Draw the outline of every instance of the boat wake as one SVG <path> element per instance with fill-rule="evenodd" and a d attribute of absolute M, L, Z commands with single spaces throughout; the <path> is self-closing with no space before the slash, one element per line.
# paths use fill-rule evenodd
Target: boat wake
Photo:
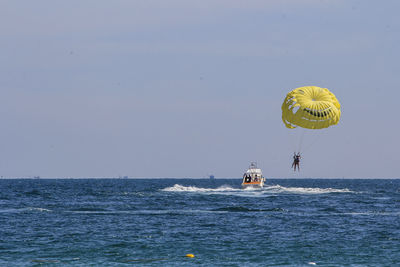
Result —
<path fill-rule="evenodd" d="M 355 193 L 347 188 L 342 189 L 330 188 L 315 188 L 293 187 L 286 187 L 278 185 L 266 186 L 262 188 L 234 188 L 230 186 L 226 185 L 221 186 L 217 188 L 204 188 L 193 186 L 186 186 L 175 184 L 174 186 L 165 188 L 160 191 L 167 192 L 189 192 L 200 193 L 223 194 L 234 194 L 246 196 L 251 195 L 255 196 L 277 194 L 283 193 L 290 194 L 316 194 L 339 193 Z"/>
<path fill-rule="evenodd" d="M 237 192 L 241 191 L 241 189 L 236 189 L 226 185 L 221 186 L 217 188 L 201 188 L 193 186 L 185 186 L 177 184 L 173 185 L 175 186 L 164 188 L 166 189 L 162 189 L 162 191 L 171 192 L 232 192 L 236 191 Z"/>
<path fill-rule="evenodd" d="M 284 187 L 279 185 L 275 185 L 273 186 L 268 186 L 263 188 L 264 191 L 267 191 L 273 193 L 284 193 L 305 194 L 317 194 L 336 193 L 354 193 L 354 192 L 346 188 L 345 189 L 325 188 L 313 188 L 293 187 Z"/>

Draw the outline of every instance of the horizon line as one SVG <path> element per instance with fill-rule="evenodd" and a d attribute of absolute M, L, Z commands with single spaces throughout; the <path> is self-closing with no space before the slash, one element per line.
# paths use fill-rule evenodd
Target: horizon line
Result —
<path fill-rule="evenodd" d="M 222 177 L 210 179 L 209 177 L 131 177 L 127 176 L 121 177 L 43 177 L 37 176 L 31 177 L 33 176 L 23 177 L 7 177 L 1 176 L 0 180 L 24 179 L 39 180 L 62 179 L 117 179 L 124 180 L 155 179 L 193 179 L 210 180 L 243 179 L 240 177 Z M 270 177 L 265 180 L 282 179 L 391 179 L 389 180 L 396 179 L 400 179 L 400 177 Z"/>

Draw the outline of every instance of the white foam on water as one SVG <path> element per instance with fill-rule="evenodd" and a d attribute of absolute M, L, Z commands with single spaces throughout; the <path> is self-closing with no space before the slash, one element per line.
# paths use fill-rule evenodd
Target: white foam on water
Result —
<path fill-rule="evenodd" d="M 51 212 L 51 210 L 43 208 L 29 207 L 25 208 L 20 208 L 16 209 L 10 208 L 12 209 L 6 209 L 0 210 L 0 213 L 16 213 L 30 211 L 48 212 Z"/>
<path fill-rule="evenodd" d="M 2 209 L 1 211 L 0 209 L 0 213 L 12 213 L 19 212 L 22 210 L 20 209 Z"/>
<path fill-rule="evenodd" d="M 169 192 L 183 192 L 198 193 L 212 195 L 227 195 L 231 196 L 254 197 L 259 197 L 263 196 L 263 192 L 262 189 L 248 188 L 244 189 L 240 188 L 234 188 L 228 185 L 224 185 L 217 188 L 204 188 L 193 186 L 185 186 L 177 184 L 174 185 L 174 186 L 163 189 L 160 191 Z"/>
<path fill-rule="evenodd" d="M 354 193 L 354 192 L 346 188 L 345 189 L 325 188 L 313 188 L 293 187 L 286 187 L 278 185 L 273 185 L 275 186 L 269 186 L 262 188 L 265 190 L 274 193 L 286 193 L 307 194 L 316 194 L 335 193 Z"/>
<path fill-rule="evenodd" d="M 278 185 L 269 186 L 265 186 L 262 188 L 254 188 L 250 187 L 242 189 L 243 188 L 234 188 L 230 186 L 226 185 L 221 186 L 217 188 L 204 188 L 193 186 L 186 186 L 175 184 L 174 186 L 165 188 L 160 191 L 167 192 L 189 192 L 200 193 L 215 194 L 234 195 L 239 196 L 252 197 L 271 196 L 271 194 L 287 193 L 298 194 L 315 194 L 338 193 L 355 193 L 347 188 L 344 189 L 326 188 L 314 188 L 292 187 L 286 187 Z"/>
<path fill-rule="evenodd" d="M 35 211 L 46 212 L 50 212 L 51 210 L 43 208 L 32 207 L 28 207 L 27 210 Z"/>
<path fill-rule="evenodd" d="M 185 186 L 177 184 L 176 184 L 173 186 L 162 189 L 162 191 L 171 192 L 230 192 L 234 191 L 237 192 L 241 190 L 239 189 L 235 189 L 227 185 L 224 185 L 217 188 L 201 188 L 194 186 Z"/>

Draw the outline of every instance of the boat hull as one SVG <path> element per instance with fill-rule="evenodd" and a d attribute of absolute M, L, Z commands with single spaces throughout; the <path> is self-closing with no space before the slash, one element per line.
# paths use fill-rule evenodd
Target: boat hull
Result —
<path fill-rule="evenodd" d="M 261 182 L 243 182 L 242 185 L 243 188 L 262 188 L 264 184 L 264 181 L 259 181 Z"/>

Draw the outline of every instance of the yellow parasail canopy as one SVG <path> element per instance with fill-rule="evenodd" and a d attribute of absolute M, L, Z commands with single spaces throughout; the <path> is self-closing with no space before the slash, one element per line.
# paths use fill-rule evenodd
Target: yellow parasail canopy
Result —
<path fill-rule="evenodd" d="M 282 105 L 282 119 L 287 128 L 292 129 L 298 127 L 297 126 L 310 129 L 320 129 L 335 125 L 339 122 L 341 114 L 340 108 L 340 104 L 334 94 L 329 91 L 328 89 L 315 86 L 306 86 L 297 88 L 288 93 Z"/>

